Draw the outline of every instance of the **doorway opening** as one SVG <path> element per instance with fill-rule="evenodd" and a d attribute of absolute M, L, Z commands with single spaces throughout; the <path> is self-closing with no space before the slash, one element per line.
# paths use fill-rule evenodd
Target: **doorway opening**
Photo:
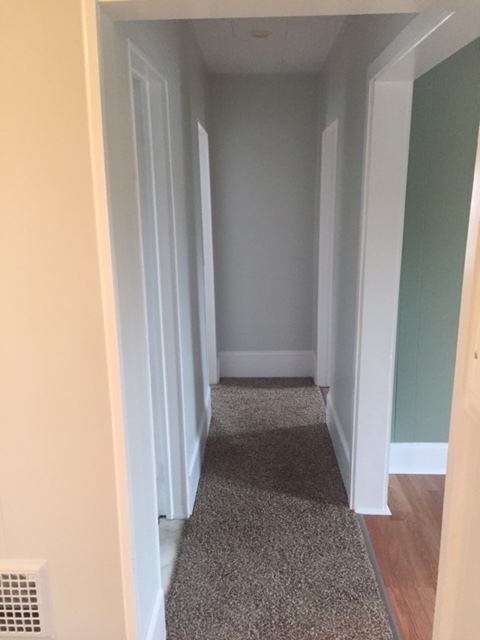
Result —
<path fill-rule="evenodd" d="M 317 344 L 315 384 L 321 387 L 329 387 L 331 382 L 330 360 L 332 336 L 332 309 L 333 275 L 334 233 L 336 187 L 337 155 L 338 120 L 334 120 L 322 133 L 321 146 L 320 181 L 320 200 L 318 246 L 318 281 L 317 304 Z"/>
<path fill-rule="evenodd" d="M 217 339 L 216 324 L 213 245 L 212 216 L 211 197 L 209 143 L 208 134 L 202 124 L 198 123 L 201 205 L 202 230 L 204 302 L 205 312 L 205 336 L 208 379 L 210 385 L 219 384 L 219 368 L 217 350 Z"/>
<path fill-rule="evenodd" d="M 157 505 L 158 515 L 170 519 L 186 517 L 186 486 L 182 424 L 183 405 L 181 391 L 178 320 L 176 296 L 176 265 L 170 154 L 170 138 L 168 112 L 168 85 L 149 61 L 129 42 L 129 57 L 131 77 L 131 96 L 134 120 L 141 238 L 141 251 L 147 331 L 154 448 L 155 452 Z"/>

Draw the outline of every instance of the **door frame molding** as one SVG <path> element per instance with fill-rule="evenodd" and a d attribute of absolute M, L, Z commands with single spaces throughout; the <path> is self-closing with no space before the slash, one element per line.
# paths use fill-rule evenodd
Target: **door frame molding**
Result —
<path fill-rule="evenodd" d="M 168 214 L 163 225 L 165 234 L 159 232 L 159 212 L 157 204 L 158 185 L 153 175 L 155 228 L 157 229 L 157 261 L 160 262 L 162 253 L 166 256 L 161 265 L 157 264 L 159 294 L 161 305 L 159 312 L 161 329 L 162 357 L 166 421 L 161 440 L 166 449 L 163 455 L 166 472 L 167 507 L 166 519 L 186 518 L 190 515 L 188 508 L 188 478 L 184 411 L 178 289 L 177 247 L 175 227 L 175 215 L 173 191 L 171 145 L 171 136 L 168 103 L 168 82 L 142 52 L 132 43 L 128 41 L 130 83 L 134 74 L 146 80 L 149 97 L 149 116 L 151 116 L 151 83 L 160 83 L 162 90 L 162 100 L 165 117 L 162 126 L 165 139 L 165 160 L 167 173 L 166 180 L 168 184 L 167 197 L 169 201 Z M 156 173 L 155 165 L 159 163 L 155 153 L 154 130 L 149 127 L 152 170 Z M 169 294 L 166 299 L 162 292 L 162 280 L 168 283 Z M 171 318 L 171 335 L 167 335 L 166 314 Z M 172 354 L 167 355 L 167 345 L 173 345 Z M 161 236 L 166 238 L 166 244 L 162 247 L 160 243 Z M 133 114 L 133 90 L 131 84 L 131 106 Z M 154 445 L 154 435 L 152 429 L 152 445 Z"/>
<path fill-rule="evenodd" d="M 322 132 L 320 179 L 319 221 L 318 234 L 318 274 L 317 307 L 316 360 L 315 379 L 315 385 L 320 386 L 330 387 L 330 360 L 332 333 L 332 303 L 333 281 L 334 243 L 334 228 L 337 175 L 338 118 Z"/>
<path fill-rule="evenodd" d="M 357 320 L 352 456 L 348 492 L 351 507 L 360 513 L 388 514 L 388 479 L 394 384 L 397 321 L 404 211 L 407 175 L 413 81 L 480 35 L 480 9 L 470 2 L 459 11 L 451 13 L 446 2 L 440 2 L 437 6 L 414 19 L 368 68 L 368 98 L 363 186 L 362 231 L 358 291 L 359 297 Z"/>
<path fill-rule="evenodd" d="M 219 366 L 217 348 L 214 269 L 213 232 L 212 219 L 210 172 L 209 151 L 209 138 L 208 133 L 202 123 L 198 122 L 199 165 L 200 179 L 202 243 L 203 253 L 203 279 L 205 314 L 205 332 L 208 379 L 210 385 L 219 384 Z"/>

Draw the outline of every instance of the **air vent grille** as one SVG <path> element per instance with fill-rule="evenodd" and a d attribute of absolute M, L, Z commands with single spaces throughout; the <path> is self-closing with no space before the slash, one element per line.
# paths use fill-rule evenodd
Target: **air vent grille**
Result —
<path fill-rule="evenodd" d="M 51 638 L 50 627 L 48 619 L 46 604 L 47 592 L 46 594 L 45 569 L 41 566 L 29 566 L 14 567 L 12 562 L 5 565 L 3 561 L 0 565 L 0 638 Z"/>

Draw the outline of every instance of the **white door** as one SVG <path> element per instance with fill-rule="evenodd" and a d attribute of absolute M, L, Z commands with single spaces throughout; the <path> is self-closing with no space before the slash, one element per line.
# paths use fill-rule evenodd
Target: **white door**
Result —
<path fill-rule="evenodd" d="M 433 640 L 451 640 L 455 638 L 474 640 L 478 637 L 480 626 L 480 548 L 479 544 L 480 518 L 479 496 L 480 492 L 480 144 L 478 145 L 462 294 L 450 433 L 438 586 Z"/>
<path fill-rule="evenodd" d="M 152 409 L 154 421 L 154 441 L 157 481 L 158 511 L 169 519 L 188 517 L 188 473 L 186 461 L 184 412 L 177 272 L 177 252 L 173 192 L 171 143 L 168 107 L 168 83 L 135 46 L 129 43 L 132 101 L 137 152 L 141 233 L 150 362 Z"/>
<path fill-rule="evenodd" d="M 213 244 L 210 178 L 209 149 L 208 134 L 202 125 L 198 122 L 200 178 L 202 225 L 203 266 L 205 311 L 205 325 L 207 360 L 208 376 L 209 384 L 217 384 L 219 380 L 219 372 L 217 350 L 215 304 Z"/>
<path fill-rule="evenodd" d="M 150 108 L 150 96 L 148 79 L 133 71 L 132 76 L 132 85 L 138 177 L 142 252 L 146 308 L 152 407 L 156 467 L 158 515 L 167 515 L 170 508 L 168 479 L 167 404 L 165 389 L 165 379 L 163 363 L 163 331 L 160 311 L 161 297 L 156 217 Z"/>

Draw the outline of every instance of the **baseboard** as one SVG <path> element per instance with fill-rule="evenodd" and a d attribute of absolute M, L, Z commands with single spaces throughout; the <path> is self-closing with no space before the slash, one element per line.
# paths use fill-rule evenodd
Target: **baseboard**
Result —
<path fill-rule="evenodd" d="M 345 432 L 334 406 L 334 400 L 330 392 L 326 405 L 327 421 L 327 425 L 330 435 L 341 474 L 344 485 L 348 495 L 350 484 L 350 466 L 351 454 Z"/>
<path fill-rule="evenodd" d="M 315 355 L 313 351 L 241 351 L 237 352 L 219 352 L 220 377 L 314 377 L 316 366 Z"/>
<path fill-rule="evenodd" d="M 197 431 L 197 436 L 193 452 L 189 462 L 188 471 L 188 517 L 192 514 L 196 496 L 201 470 L 202 463 L 211 419 L 211 404 L 210 387 L 205 400 L 205 405 Z"/>
<path fill-rule="evenodd" d="M 392 515 L 390 510 L 388 506 L 381 508 L 359 507 L 355 507 L 355 512 L 359 515 L 383 515 L 388 516 Z"/>
<path fill-rule="evenodd" d="M 157 592 L 152 613 L 146 634 L 145 635 L 145 640 L 166 640 L 165 613 L 165 601 L 164 592 L 160 585 Z"/>
<path fill-rule="evenodd" d="M 210 427 L 212 414 L 211 393 L 211 388 L 209 385 L 208 388 L 205 400 L 206 423 L 207 433 L 208 434 Z"/>
<path fill-rule="evenodd" d="M 393 474 L 445 475 L 446 470 L 448 447 L 448 443 L 391 443 L 390 448 L 390 455 L 389 472 Z"/>

